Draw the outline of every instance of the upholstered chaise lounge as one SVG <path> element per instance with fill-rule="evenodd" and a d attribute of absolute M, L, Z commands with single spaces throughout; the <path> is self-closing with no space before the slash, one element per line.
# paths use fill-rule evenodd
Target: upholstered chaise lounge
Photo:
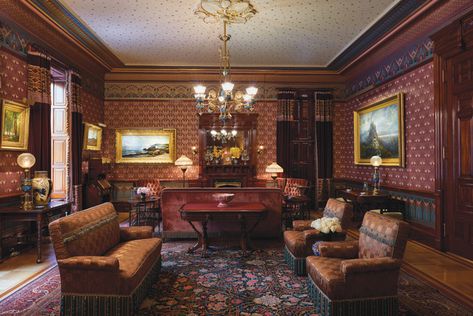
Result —
<path fill-rule="evenodd" d="M 309 278 L 309 291 L 315 305 L 317 313 L 323 316 L 336 315 L 345 316 L 376 316 L 380 315 L 389 316 L 398 316 L 398 281 L 401 264 L 408 236 L 409 227 L 408 223 L 380 215 L 373 212 L 367 212 L 364 217 L 360 232 L 359 240 L 342 242 L 320 242 L 319 247 L 320 257 L 310 256 L 306 259 Z"/>
<path fill-rule="evenodd" d="M 306 275 L 306 257 L 312 254 L 312 245 L 317 241 L 325 240 L 326 236 L 310 226 L 312 221 L 313 220 L 295 220 L 293 223 L 293 230 L 284 231 L 285 253 L 285 258 L 287 263 L 296 275 Z M 321 216 L 330 217 L 336 217 L 340 219 L 342 229 L 347 229 L 351 220 L 353 214 L 351 204 L 346 203 L 333 199 L 329 199 Z M 346 236 L 346 231 L 331 235 L 331 240 L 345 240 Z"/>
<path fill-rule="evenodd" d="M 132 315 L 146 295 L 147 290 L 158 275 L 161 264 L 161 258 L 160 254 L 162 243 L 159 238 L 152 238 L 152 227 L 140 227 L 120 228 L 116 211 L 111 203 L 105 203 L 57 220 L 49 224 L 49 228 L 60 272 L 62 297 L 61 304 L 61 315 Z"/>

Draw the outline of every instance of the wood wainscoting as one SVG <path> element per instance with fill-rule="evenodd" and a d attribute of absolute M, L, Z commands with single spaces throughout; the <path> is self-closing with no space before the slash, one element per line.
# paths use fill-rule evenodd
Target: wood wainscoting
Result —
<path fill-rule="evenodd" d="M 441 203 L 441 197 L 439 194 L 432 192 L 414 191 L 400 188 L 383 186 L 381 189 L 389 193 L 392 198 L 399 199 L 405 203 L 405 209 L 401 211 L 405 214 L 405 218 L 411 225 L 411 229 L 410 238 L 425 244 L 438 250 L 442 250 L 442 231 L 440 207 Z M 340 189 L 351 188 L 362 189 L 364 183 L 346 179 L 334 179 L 331 191 L 331 196 L 336 196 L 336 191 Z"/>

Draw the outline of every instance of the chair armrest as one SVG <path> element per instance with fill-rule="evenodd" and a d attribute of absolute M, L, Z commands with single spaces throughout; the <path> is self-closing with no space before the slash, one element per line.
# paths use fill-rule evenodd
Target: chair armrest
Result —
<path fill-rule="evenodd" d="M 135 226 L 133 227 L 121 227 L 120 230 L 120 240 L 122 241 L 126 241 L 140 239 L 152 238 L 153 227 L 149 226 Z"/>
<path fill-rule="evenodd" d="M 379 257 L 381 258 L 359 259 L 343 260 L 341 263 L 341 270 L 345 275 L 350 274 L 368 273 L 373 272 L 383 271 L 396 270 L 400 269 L 401 265 L 401 260 L 395 259 L 388 257 Z"/>
<path fill-rule="evenodd" d="M 315 228 L 311 227 L 312 220 L 295 220 L 292 222 L 293 226 L 293 230 L 298 231 L 300 231 L 311 230 Z"/>
<path fill-rule="evenodd" d="M 358 257 L 358 240 L 353 241 L 331 242 L 323 242 L 319 244 L 319 248 L 320 256 L 325 257 L 329 257 L 345 259 L 353 259 Z"/>
<path fill-rule="evenodd" d="M 119 262 L 117 258 L 108 256 L 76 256 L 65 259 L 57 260 L 59 268 L 78 270 L 97 270 L 113 272 L 115 271 L 118 272 L 119 270 Z"/>

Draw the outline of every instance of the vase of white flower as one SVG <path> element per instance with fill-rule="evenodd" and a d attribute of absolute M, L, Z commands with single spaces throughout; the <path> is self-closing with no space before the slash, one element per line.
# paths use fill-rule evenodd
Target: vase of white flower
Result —
<path fill-rule="evenodd" d="M 323 217 L 321 218 L 316 220 L 311 223 L 311 227 L 315 228 L 323 234 L 326 234 L 328 238 L 327 238 L 329 241 L 331 235 L 342 232 L 341 224 L 339 219 L 335 217 Z"/>
<path fill-rule="evenodd" d="M 137 193 L 140 197 L 142 201 L 145 201 L 147 196 L 149 195 L 150 191 L 151 190 L 147 187 L 139 187 L 136 192 L 137 192 Z"/>

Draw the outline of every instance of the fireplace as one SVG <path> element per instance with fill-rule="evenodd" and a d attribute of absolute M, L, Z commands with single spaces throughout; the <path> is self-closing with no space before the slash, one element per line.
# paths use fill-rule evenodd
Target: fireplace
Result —
<path fill-rule="evenodd" d="M 238 188 L 242 187 L 242 184 L 240 180 L 238 179 L 220 179 L 214 181 L 214 187 L 217 188 L 223 188 L 227 187 L 234 188 Z"/>

